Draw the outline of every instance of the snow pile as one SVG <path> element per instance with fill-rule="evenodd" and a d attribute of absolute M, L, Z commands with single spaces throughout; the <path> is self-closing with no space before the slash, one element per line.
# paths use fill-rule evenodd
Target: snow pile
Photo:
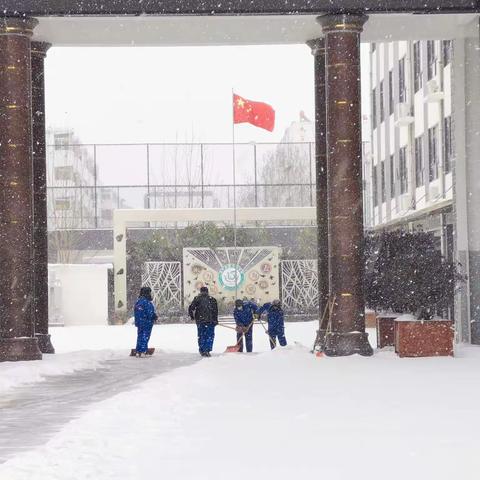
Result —
<path fill-rule="evenodd" d="M 8 362 L 0 363 L 0 396 L 13 388 L 30 383 L 44 380 L 47 376 L 68 374 L 85 369 L 94 369 L 98 367 L 100 363 L 116 355 L 115 352 L 108 350 L 94 352 L 82 351 L 67 354 L 45 355 L 41 361 L 19 362 Z"/>
<path fill-rule="evenodd" d="M 372 357 L 318 358 L 310 354 L 307 348 L 297 344 L 271 352 L 255 354 L 232 354 L 202 359 L 196 364 L 160 375 L 143 383 L 136 390 L 119 394 L 94 405 L 80 417 L 68 424 L 44 446 L 17 456 L 0 467 L 0 479 L 17 480 L 82 480 L 92 478 L 104 480 L 136 480 L 140 478 L 162 478 L 170 480 L 259 480 L 270 479 L 283 480 L 317 478 L 375 480 L 394 479 L 476 480 L 480 424 L 477 406 L 480 400 L 480 350 L 471 347 L 461 349 L 457 358 L 399 359 L 391 352 L 381 352 Z M 297 326 L 289 325 L 290 338 L 298 337 Z M 150 359 L 131 359 L 140 365 Z M 185 328 L 177 327 L 182 337 Z"/>

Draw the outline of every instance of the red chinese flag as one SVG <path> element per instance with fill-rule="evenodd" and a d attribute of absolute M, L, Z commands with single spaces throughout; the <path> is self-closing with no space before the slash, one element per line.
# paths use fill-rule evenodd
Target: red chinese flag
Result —
<path fill-rule="evenodd" d="M 238 95 L 234 94 L 233 97 L 233 118 L 235 124 L 242 123 L 249 123 L 255 126 L 265 129 L 269 131 L 273 131 L 275 122 L 275 110 L 269 105 L 265 103 L 248 100 Z"/>

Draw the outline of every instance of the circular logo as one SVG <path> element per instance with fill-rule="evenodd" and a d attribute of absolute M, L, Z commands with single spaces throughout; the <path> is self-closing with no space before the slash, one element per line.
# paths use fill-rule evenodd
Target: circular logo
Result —
<path fill-rule="evenodd" d="M 208 271 L 205 271 L 202 276 L 205 282 L 211 282 L 213 280 L 213 276 L 212 272 Z"/>
<path fill-rule="evenodd" d="M 191 271 L 193 274 L 194 275 L 199 275 L 203 269 L 201 265 L 196 264 L 191 267 Z"/>
<path fill-rule="evenodd" d="M 259 278 L 259 273 L 253 270 L 251 271 L 250 271 L 248 275 L 250 280 L 254 282 L 256 282 Z"/>
<path fill-rule="evenodd" d="M 220 270 L 218 274 L 219 282 L 225 289 L 229 290 L 233 290 L 239 287 L 243 283 L 244 279 L 244 273 L 240 266 L 233 264 L 225 264 Z"/>
<path fill-rule="evenodd" d="M 260 269 L 263 274 L 267 274 L 271 272 L 272 268 L 271 264 L 270 264 L 266 262 L 262 264 L 261 263 Z"/>
<path fill-rule="evenodd" d="M 250 284 L 245 287 L 246 292 L 250 295 L 253 295 L 255 293 L 256 289 L 255 285 L 251 284 Z"/>
<path fill-rule="evenodd" d="M 268 287 L 268 282 L 264 280 L 261 280 L 259 283 L 259 287 L 263 290 L 267 289 Z"/>

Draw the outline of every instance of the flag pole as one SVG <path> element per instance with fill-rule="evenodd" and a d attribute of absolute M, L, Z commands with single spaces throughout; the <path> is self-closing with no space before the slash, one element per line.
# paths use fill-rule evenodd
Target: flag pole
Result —
<path fill-rule="evenodd" d="M 233 177 L 233 228 L 234 242 L 235 264 L 235 301 L 238 297 L 238 289 L 237 250 L 237 226 L 236 203 L 236 176 L 235 141 L 235 114 L 234 95 L 234 91 L 232 86 L 231 94 L 232 116 L 232 155 Z"/>

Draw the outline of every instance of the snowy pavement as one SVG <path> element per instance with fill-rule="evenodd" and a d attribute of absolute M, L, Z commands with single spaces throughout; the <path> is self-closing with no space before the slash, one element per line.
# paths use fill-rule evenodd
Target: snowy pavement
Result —
<path fill-rule="evenodd" d="M 137 384 L 125 385 L 112 380 L 106 396 L 99 395 L 79 404 L 71 416 L 57 423 L 61 430 L 49 433 L 50 440 L 32 449 L 15 448 L 16 454 L 0 467 L 0 480 L 114 480 L 135 480 L 145 476 L 170 480 L 304 479 L 312 478 L 383 480 L 478 479 L 478 453 L 480 446 L 480 378 L 480 348 L 462 347 L 455 358 L 399 359 L 390 351 L 376 353 L 375 357 L 317 358 L 308 352 L 315 324 L 287 324 L 287 337 L 292 345 L 269 353 L 267 338 L 256 330 L 255 344 L 258 354 L 218 355 L 232 339 L 231 332 L 218 330 L 217 357 L 204 359 L 180 368 L 161 370 L 161 364 L 176 355 L 184 355 L 187 363 L 195 349 L 193 325 L 170 325 L 156 328 L 152 344 L 166 351 L 151 359 L 111 359 L 111 372 L 154 366 L 159 374 Z M 76 346 L 96 350 L 107 344 L 116 351 L 125 350 L 131 343 L 132 329 L 127 326 L 92 330 L 54 329 L 54 342 L 59 351 L 70 351 Z M 48 377 L 44 381 L 21 389 L 42 388 L 56 377 Z M 78 373 L 59 381 L 59 389 L 68 379 L 84 375 Z M 37 414 L 32 406 L 25 419 Z M 20 389 L 13 389 L 9 395 L 20 393 Z"/>
<path fill-rule="evenodd" d="M 118 356 L 98 363 L 95 369 L 87 367 L 75 373 L 46 376 L 41 384 L 25 385 L 10 391 L 0 397 L 1 422 L 0 427 L 0 463 L 4 462 L 8 457 L 44 443 L 66 424 L 86 411 L 90 405 L 128 390 L 132 390 L 143 381 L 173 369 L 191 364 L 198 360 L 197 355 L 189 354 L 171 353 L 167 356 L 160 355 L 144 360 Z"/>

